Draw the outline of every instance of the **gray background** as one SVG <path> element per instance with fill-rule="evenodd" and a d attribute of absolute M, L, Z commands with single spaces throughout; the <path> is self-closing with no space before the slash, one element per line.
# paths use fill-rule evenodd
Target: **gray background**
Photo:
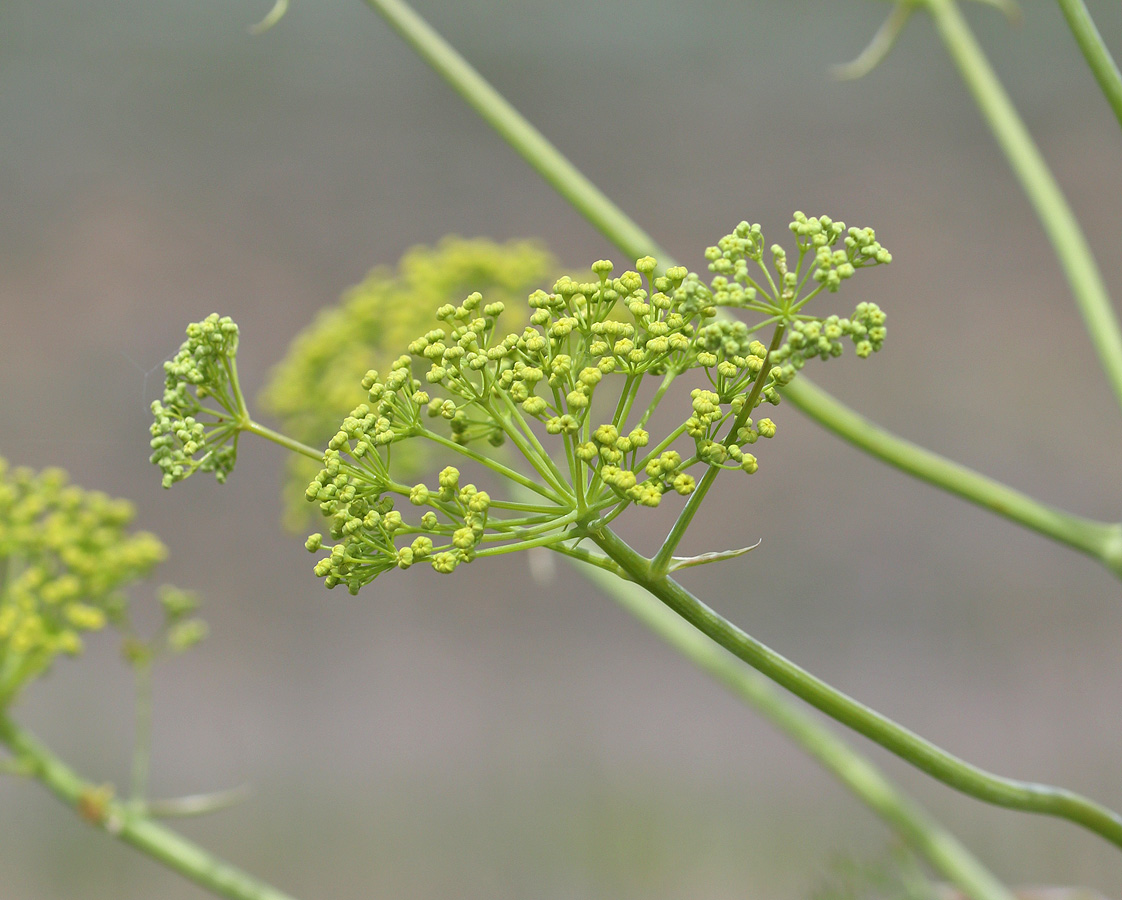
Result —
<path fill-rule="evenodd" d="M 573 267 L 616 252 L 574 214 L 359 2 L 301 3 L 270 34 L 248 37 L 262 3 L 8 0 L 0 13 L 0 453 L 16 463 L 66 466 L 77 482 L 130 498 L 172 552 L 159 577 L 203 593 L 213 638 L 157 674 L 154 787 L 161 796 L 252 783 L 255 796 L 242 807 L 182 826 L 191 837 L 304 898 L 789 898 L 811 894 L 838 855 L 877 856 L 890 838 L 875 819 L 770 728 L 564 568 L 549 587 L 533 586 L 520 556 L 473 565 L 448 582 L 426 570 L 386 577 L 356 599 L 321 590 L 299 541 L 278 527 L 282 450 L 249 440 L 227 487 L 199 478 L 164 493 L 146 459 L 147 407 L 186 324 L 217 309 L 242 324 L 244 385 L 252 396 L 298 329 L 368 270 L 445 234 L 540 238 Z M 886 11 L 882 3 L 477 2 L 420 4 L 420 10 L 596 181 L 683 262 L 700 269 L 702 248 L 744 217 L 780 238 L 793 208 L 874 226 L 896 260 L 853 287 L 889 311 L 890 342 L 878 359 L 817 367 L 816 380 L 882 424 L 1053 503 L 1102 520 L 1119 516 L 1119 418 L 1045 239 L 926 20 L 918 16 L 887 63 L 860 84 L 832 83 L 828 66 L 854 57 Z M 751 556 L 692 574 L 687 583 L 758 638 L 967 759 L 1017 777 L 1061 783 L 1122 807 L 1120 585 L 1092 562 L 875 464 L 786 407 L 757 477 L 721 492 L 689 540 L 697 550 L 765 538 Z M 1051 2 L 1029 2 L 1019 29 L 984 8 L 967 11 L 1084 223 L 1115 294 L 1122 138 Z M 203 897 L 203 892 L 83 826 L 31 783 L 0 779 L 0 899 Z M 855 738 L 1006 878 L 1017 883 L 1082 883 L 1122 894 L 1122 857 L 1104 842 L 1069 825 L 989 809 L 933 784 Z M 107 640 L 27 693 L 18 715 L 90 778 L 128 783 L 130 683 Z M 1091 6 L 1115 52 L 1122 50 L 1122 10 L 1103 1 Z M 650 513 L 627 532 L 650 551 L 661 522 Z"/>

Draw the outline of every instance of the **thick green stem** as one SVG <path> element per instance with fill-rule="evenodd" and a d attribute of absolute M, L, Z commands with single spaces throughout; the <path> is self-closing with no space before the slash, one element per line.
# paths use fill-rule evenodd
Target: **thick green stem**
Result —
<path fill-rule="evenodd" d="M 24 772 L 42 783 L 60 800 L 95 827 L 130 845 L 214 893 L 232 900 L 294 900 L 291 896 L 230 865 L 172 831 L 131 809 L 128 805 L 112 800 L 101 787 L 83 779 L 36 739 L 0 713 L 0 741 L 10 749 Z"/>
<path fill-rule="evenodd" d="M 1065 818 L 1094 832 L 1122 848 L 1122 816 L 1078 794 L 1052 786 L 1019 781 L 998 776 L 965 762 L 817 678 L 735 626 L 670 578 L 652 574 L 650 562 L 606 528 L 591 531 L 588 536 L 636 582 L 703 633 L 730 652 L 800 698 L 947 785 L 984 802 L 1009 808 Z"/>
<path fill-rule="evenodd" d="M 1059 5 L 1078 44 L 1117 120 L 1122 126 L 1122 76 L 1086 7 L 1083 0 L 1058 0 Z"/>
<path fill-rule="evenodd" d="M 624 581 L 607 569 L 582 565 L 581 572 L 681 654 L 753 707 L 815 759 L 906 841 L 913 851 L 972 900 L 1012 900 L 1012 894 L 960 842 L 896 786 L 869 761 L 823 725 L 785 698 L 768 680 L 726 652 L 635 583 Z"/>
<path fill-rule="evenodd" d="M 925 0 L 926 5 L 949 52 L 1040 219 L 1064 271 L 1096 351 L 1118 402 L 1122 406 L 1122 330 L 1097 266 L 1078 221 L 1029 133 L 953 0 Z"/>
<path fill-rule="evenodd" d="M 870 455 L 926 482 L 1086 554 L 1097 560 L 1118 576 L 1122 578 L 1122 524 L 1107 524 L 1076 516 L 1046 505 L 1010 487 L 892 434 L 864 418 L 801 376 L 782 388 L 783 396 L 816 422 Z"/>

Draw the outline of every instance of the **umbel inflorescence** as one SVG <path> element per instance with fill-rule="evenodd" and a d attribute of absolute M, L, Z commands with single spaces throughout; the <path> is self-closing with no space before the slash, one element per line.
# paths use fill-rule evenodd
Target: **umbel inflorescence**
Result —
<path fill-rule="evenodd" d="M 0 709 L 4 708 L 25 684 L 47 671 L 58 654 L 76 655 L 82 648 L 82 635 L 124 621 L 126 613 L 125 585 L 147 575 L 166 555 L 164 546 L 153 534 L 126 531 L 135 511 L 130 503 L 69 484 L 65 473 L 58 469 L 33 470 L 21 467 L 12 468 L 0 457 Z"/>
<path fill-rule="evenodd" d="M 152 462 L 162 468 L 164 488 L 198 471 L 213 471 L 221 483 L 235 464 L 237 439 L 247 416 L 237 377 L 236 358 L 238 327 L 230 318 L 213 314 L 204 321 L 187 326 L 187 338 L 174 358 L 164 363 L 165 388 L 162 400 L 152 403 L 154 421 L 151 427 Z"/>
<path fill-rule="evenodd" d="M 528 297 L 528 324 L 510 333 L 497 326 L 507 307 L 475 293 L 437 309 L 438 326 L 415 338 L 385 372 L 369 371 L 362 382 L 368 399 L 350 412 L 322 455 L 322 467 L 305 492 L 329 520 L 330 546 L 316 533 L 305 544 L 312 552 L 327 551 L 315 567 L 329 588 L 343 583 L 353 593 L 388 569 L 404 569 L 423 561 L 444 573 L 476 558 L 542 545 L 566 552 L 592 527 L 601 527 L 632 506 L 657 507 L 667 494 L 690 496 L 705 472 L 725 468 L 753 474 L 760 463 L 747 448 L 777 431 L 770 417 L 753 418 L 760 403 L 778 404 L 781 390 L 810 359 L 837 357 L 848 339 L 862 358 L 879 349 L 885 338 L 884 315 L 874 303 L 860 303 L 849 317 L 812 315 L 804 307 L 821 292 L 834 292 L 859 269 L 891 261 L 872 230 L 796 213 L 790 226 L 798 251 L 791 260 L 780 245 L 766 246 L 760 226 L 743 223 L 705 252 L 713 276 L 708 282 L 678 266 L 660 273 L 653 257 L 616 276 L 609 261 L 595 262 L 588 282 L 565 277 Z M 220 357 L 204 333 L 224 328 L 236 345 L 236 326 L 213 315 L 190 336 L 170 366 L 164 403 L 155 405 L 154 460 L 165 470 L 165 485 L 209 464 L 222 477 L 233 457 L 191 459 L 192 453 L 232 453 L 229 428 L 237 427 L 236 414 L 217 421 L 214 438 L 199 426 L 197 395 L 241 396 L 229 380 L 232 366 L 211 366 L 217 382 L 206 381 L 204 364 Z M 394 462 L 414 439 L 425 439 L 508 486 L 502 498 L 469 482 L 456 465 L 446 465 L 432 483 L 407 484 L 396 479 Z M 648 430 L 653 416 L 675 381 L 689 372 L 696 377 L 680 424 L 655 436 Z M 755 316 L 751 323 L 719 316 L 722 306 Z M 514 454 L 493 450 L 505 444 Z"/>
<path fill-rule="evenodd" d="M 326 308 L 293 340 L 284 358 L 274 367 L 260 400 L 264 409 L 276 416 L 287 436 L 321 449 L 338 428 L 341 418 L 367 396 L 359 381 L 370 368 L 385 369 L 415 335 L 438 324 L 434 314 L 441 305 L 478 290 L 491 302 L 502 301 L 508 308 L 500 328 L 517 328 L 526 322 L 525 297 L 533 289 L 552 280 L 563 271 L 549 253 L 532 241 L 497 242 L 446 236 L 434 247 L 417 246 L 408 251 L 395 268 L 377 267 L 362 282 L 346 291 L 339 302 Z M 299 530 L 318 514 L 304 499 L 304 489 L 322 461 L 293 453 L 288 459 L 285 493 L 287 525 Z M 431 454 L 416 452 L 407 461 L 399 456 L 400 475 L 423 472 Z"/>

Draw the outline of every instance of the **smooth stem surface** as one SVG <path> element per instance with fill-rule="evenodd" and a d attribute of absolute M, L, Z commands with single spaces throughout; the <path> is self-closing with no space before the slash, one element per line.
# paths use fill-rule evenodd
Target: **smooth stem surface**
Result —
<path fill-rule="evenodd" d="M 1083 0 L 1057 0 L 1078 45 L 1111 107 L 1118 122 L 1122 126 L 1122 76 L 1086 7 Z"/>
<path fill-rule="evenodd" d="M 10 749 L 25 774 L 39 781 L 87 822 L 135 848 L 216 894 L 234 900 L 294 900 L 291 896 L 230 865 L 172 831 L 107 796 L 102 788 L 82 778 L 31 735 L 0 713 L 0 741 Z"/>
<path fill-rule="evenodd" d="M 1032 138 L 953 0 L 926 0 L 926 6 L 946 47 L 1040 219 L 1064 271 L 1096 351 L 1118 403 L 1122 406 L 1122 331 L 1096 263 L 1079 224 Z"/>
<path fill-rule="evenodd" d="M 152 660 L 150 656 L 133 662 L 136 699 L 135 704 L 135 727 L 130 805 L 135 810 L 142 810 L 146 806 L 149 778 L 152 723 Z"/>
<path fill-rule="evenodd" d="M 846 742 L 783 696 L 766 678 L 726 652 L 635 583 L 625 581 L 606 570 L 581 565 L 582 573 L 681 654 L 754 708 L 830 772 L 901 837 L 916 854 L 927 861 L 937 873 L 973 900 L 1012 900 L 1013 896 L 959 841 Z"/>
<path fill-rule="evenodd" d="M 239 429 L 248 432 L 273 442 L 295 453 L 308 457 L 321 463 L 323 462 L 323 452 L 254 421 L 248 418 L 238 424 Z"/>
<path fill-rule="evenodd" d="M 590 530 L 589 537 L 635 581 L 713 641 L 800 698 L 952 788 L 983 801 L 999 806 L 1065 818 L 1094 832 L 1122 848 L 1122 816 L 1076 793 L 1052 786 L 1019 781 L 994 775 L 949 753 L 814 676 L 735 626 L 669 577 L 652 575 L 650 563 L 609 529 Z"/>
<path fill-rule="evenodd" d="M 672 265 L 653 239 L 605 195 L 554 147 L 446 41 L 402 0 L 364 0 L 385 18 L 398 34 L 442 77 L 457 91 L 470 106 L 502 136 L 506 142 L 529 162 L 547 182 L 611 241 L 626 251 L 633 260 L 649 255 L 656 257 L 665 265 Z"/>
<path fill-rule="evenodd" d="M 1012 488 L 888 432 L 842 404 L 823 390 L 800 376 L 780 390 L 784 398 L 819 424 L 868 454 L 903 471 L 992 512 L 1091 556 L 1122 579 L 1122 524 L 1107 524 L 1076 516 L 1046 505 Z"/>
<path fill-rule="evenodd" d="M 700 481 L 676 520 L 662 546 L 652 561 L 652 572 L 656 575 L 664 575 L 669 569 L 670 562 L 676 549 L 709 490 L 722 470 L 720 466 L 708 466 Z M 737 434 L 754 411 L 764 384 L 769 376 L 771 356 L 780 347 L 786 326 L 779 325 L 775 330 L 760 370 L 740 412 L 735 418 L 725 441 L 727 446 L 736 442 Z"/>

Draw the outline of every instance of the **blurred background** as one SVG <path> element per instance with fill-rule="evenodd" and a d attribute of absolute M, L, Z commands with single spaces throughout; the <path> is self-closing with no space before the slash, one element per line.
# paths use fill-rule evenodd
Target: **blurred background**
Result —
<path fill-rule="evenodd" d="M 0 454 L 17 464 L 65 466 L 78 483 L 135 501 L 139 526 L 158 532 L 172 552 L 158 579 L 200 591 L 213 635 L 197 650 L 157 671 L 153 790 L 160 797 L 251 783 L 254 796 L 240 807 L 182 825 L 188 835 L 300 898 L 795 898 L 813 895 L 839 859 L 880 857 L 891 838 L 876 819 L 752 712 L 701 675 L 563 565 L 548 586 L 531 582 L 523 555 L 461 568 L 453 581 L 420 569 L 381 579 L 356 598 L 323 591 L 300 540 L 279 527 L 283 450 L 248 439 L 226 487 L 200 476 L 165 493 L 147 459 L 148 408 L 187 323 L 218 310 L 242 325 L 241 373 L 251 397 L 309 319 L 374 267 L 444 235 L 538 238 L 575 270 L 616 252 L 557 197 L 359 0 L 300 3 L 267 35 L 248 36 L 267 3 L 7 0 L 0 14 Z M 703 270 L 702 249 L 745 217 L 779 240 L 794 208 L 873 226 L 896 260 L 844 290 L 839 311 L 868 298 L 888 310 L 889 342 L 877 358 L 815 367 L 814 379 L 879 423 L 1066 509 L 1108 521 L 1122 512 L 1120 419 L 1045 238 L 926 19 L 917 16 L 886 63 L 860 83 L 832 82 L 829 68 L 858 54 L 888 8 L 868 2 L 420 1 L 417 7 L 576 163 L 686 265 Z M 884 468 L 783 406 L 757 476 L 712 498 L 685 551 L 764 541 L 750 556 L 690 573 L 685 583 L 757 638 L 964 758 L 1011 776 L 1062 784 L 1122 807 L 1122 590 L 1094 562 Z M 1122 138 L 1053 3 L 1028 0 L 1020 27 L 974 5 L 967 12 L 1084 224 L 1116 296 Z M 32 783 L 0 779 L 0 899 L 203 898 L 204 892 L 84 826 Z M 1085 884 L 1122 895 L 1122 857 L 1106 843 L 1067 824 L 987 808 L 933 783 L 853 737 L 1010 883 Z M 131 684 L 108 637 L 25 694 L 18 717 L 91 779 L 128 784 Z M 1090 3 L 1107 42 L 1122 53 L 1122 6 Z M 628 532 L 649 553 L 667 523 L 648 513 Z"/>

